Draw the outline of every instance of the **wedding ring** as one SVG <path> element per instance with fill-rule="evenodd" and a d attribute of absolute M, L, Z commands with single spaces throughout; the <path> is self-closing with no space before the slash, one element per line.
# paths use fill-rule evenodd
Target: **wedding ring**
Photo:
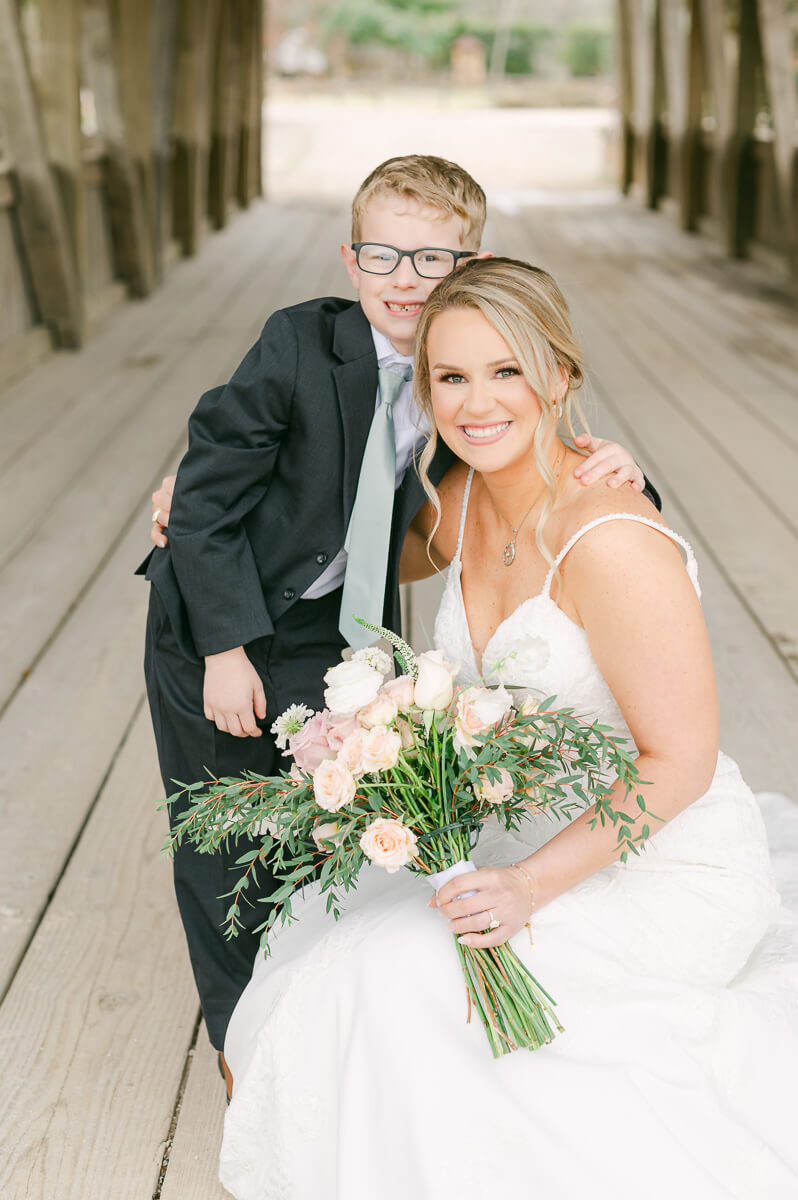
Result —
<path fill-rule="evenodd" d="M 162 510 L 161 508 L 157 508 L 152 515 L 152 522 L 153 524 L 157 523 Z"/>
<path fill-rule="evenodd" d="M 490 931 L 494 930 L 500 926 L 501 922 L 496 919 L 493 910 L 488 910 L 488 914 L 490 921 L 486 931 Z"/>

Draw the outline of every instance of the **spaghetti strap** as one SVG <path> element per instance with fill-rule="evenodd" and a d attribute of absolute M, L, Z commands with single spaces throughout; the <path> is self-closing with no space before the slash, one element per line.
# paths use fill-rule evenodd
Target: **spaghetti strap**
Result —
<path fill-rule="evenodd" d="M 624 513 L 611 513 L 597 518 L 578 529 L 556 556 L 547 574 L 541 593 L 549 596 L 554 573 L 574 544 L 588 531 L 602 524 L 616 520 L 629 520 L 646 525 L 660 532 L 681 546 L 685 553 L 685 567 L 699 599 L 701 595 L 701 589 L 699 584 L 697 562 L 691 546 L 683 537 L 653 519 L 638 514 Z"/>
<path fill-rule="evenodd" d="M 460 562 L 461 554 L 469 497 L 474 473 L 474 467 L 469 469 L 464 488 L 457 544 L 456 553 L 453 562 Z"/>

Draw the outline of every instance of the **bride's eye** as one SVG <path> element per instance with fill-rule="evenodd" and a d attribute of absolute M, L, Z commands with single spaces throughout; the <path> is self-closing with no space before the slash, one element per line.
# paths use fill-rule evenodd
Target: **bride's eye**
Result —
<path fill-rule="evenodd" d="M 439 376 L 438 377 L 438 382 L 458 384 L 464 382 L 464 376 L 455 372 L 450 372 Z"/>
<path fill-rule="evenodd" d="M 520 369 L 514 366 L 506 366 L 498 369 L 496 373 L 497 377 L 502 378 L 506 378 L 520 375 L 521 373 Z"/>

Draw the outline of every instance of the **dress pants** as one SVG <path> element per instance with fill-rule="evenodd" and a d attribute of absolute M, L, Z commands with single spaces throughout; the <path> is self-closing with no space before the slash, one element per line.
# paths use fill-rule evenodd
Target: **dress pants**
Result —
<path fill-rule="evenodd" d="M 237 775 L 248 769 L 267 775 L 289 768 L 291 760 L 282 756 L 270 732 L 271 723 L 290 703 L 304 703 L 318 711 L 323 705 L 323 673 L 338 662 L 345 643 L 338 630 L 341 589 L 315 600 L 298 600 L 275 624 L 275 634 L 247 644 L 246 651 L 263 682 L 268 708 L 261 738 L 236 738 L 220 731 L 204 716 L 202 700 L 204 665 L 183 655 L 157 591 L 151 586 L 145 650 L 145 677 L 165 795 L 180 791 L 179 785 L 210 777 Z M 250 977 L 260 937 L 254 931 L 264 920 L 264 906 L 252 907 L 242 897 L 238 937 L 225 938 L 226 914 L 233 899 L 227 896 L 244 870 L 234 862 L 256 844 L 244 838 L 215 854 L 199 854 L 188 841 L 179 848 L 173 861 L 175 889 L 203 1014 L 212 1044 L 221 1051 L 230 1014 Z M 258 867 L 258 893 L 274 890 L 266 866 Z M 170 826 L 181 813 L 178 803 L 170 811 Z"/>

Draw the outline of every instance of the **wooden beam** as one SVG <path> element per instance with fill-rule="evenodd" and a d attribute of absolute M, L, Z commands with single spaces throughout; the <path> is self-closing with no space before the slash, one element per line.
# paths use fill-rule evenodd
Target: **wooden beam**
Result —
<path fill-rule="evenodd" d="M 631 41 L 631 0 L 616 0 L 617 55 L 619 88 L 619 105 L 621 120 L 621 154 L 619 186 L 622 192 L 628 195 L 634 178 L 635 137 L 633 119 L 633 65 Z"/>
<path fill-rule="evenodd" d="M 176 87 L 172 130 L 175 148 L 174 175 L 174 229 L 185 254 L 195 254 L 204 236 L 207 221 L 208 157 L 210 134 L 210 82 L 213 78 L 213 54 L 220 0 L 181 0 L 178 33 Z"/>
<path fill-rule="evenodd" d="M 36 97 L 22 39 L 16 0 L 0 0 L 0 108 L 4 115 L 5 133 L 20 200 L 18 213 L 22 239 L 34 290 L 41 315 L 50 328 L 58 344 L 68 347 L 80 346 L 85 338 L 85 314 L 73 243 L 62 199 L 48 164 L 44 132 L 40 121 Z"/>
<path fill-rule="evenodd" d="M 687 121 L 688 73 L 687 43 L 684 34 L 684 20 L 686 13 L 684 0 L 659 0 L 658 20 L 664 80 L 665 104 L 667 115 L 668 170 L 667 193 L 680 205 L 683 195 L 682 179 L 685 169 L 684 157 Z"/>
<path fill-rule="evenodd" d="M 798 121 L 798 101 L 795 88 L 793 54 L 793 32 L 788 18 L 785 0 L 758 0 L 761 44 L 765 78 L 769 95 L 774 135 L 774 161 L 785 248 L 790 272 L 798 278 L 798 221 L 796 217 L 795 174 L 795 132 Z"/>
<path fill-rule="evenodd" d="M 757 0 L 741 0 L 739 16 L 738 41 L 739 51 L 733 128 L 729 138 L 724 166 L 724 179 L 728 205 L 725 244 L 727 252 L 734 257 L 743 257 L 753 229 L 755 198 L 755 181 L 752 157 L 752 143 L 754 126 L 758 105 L 757 83 L 762 70 L 762 56 L 757 8 Z"/>
<path fill-rule="evenodd" d="M 152 143 L 152 158 L 154 177 L 154 224 L 153 235 L 157 276 L 163 278 L 165 256 L 168 244 L 172 242 L 173 222 L 173 195 L 171 177 L 172 154 L 171 129 L 175 94 L 177 38 L 179 14 L 179 0 L 159 0 L 155 7 L 153 32 Z"/>
<path fill-rule="evenodd" d="M 257 196 L 262 195 L 261 158 L 263 90 L 263 0 L 243 0 L 240 141 L 238 164 L 237 195 L 240 206 L 245 207 Z"/>
<path fill-rule="evenodd" d="M 99 131 L 103 139 L 107 158 L 109 212 L 119 266 L 132 294 L 139 297 L 147 296 L 155 285 L 155 268 L 152 238 L 140 176 L 130 152 L 120 96 L 116 64 L 116 46 L 112 33 L 109 0 L 83 0 L 82 22 L 83 72 L 87 85 L 94 95 Z"/>
<path fill-rule="evenodd" d="M 236 194 L 237 170 L 240 136 L 240 123 L 241 15 L 241 0 L 227 0 L 220 10 L 217 34 L 215 71 L 213 93 L 212 126 L 209 178 L 209 212 L 214 226 L 219 229 L 226 224 L 230 208 Z"/>

